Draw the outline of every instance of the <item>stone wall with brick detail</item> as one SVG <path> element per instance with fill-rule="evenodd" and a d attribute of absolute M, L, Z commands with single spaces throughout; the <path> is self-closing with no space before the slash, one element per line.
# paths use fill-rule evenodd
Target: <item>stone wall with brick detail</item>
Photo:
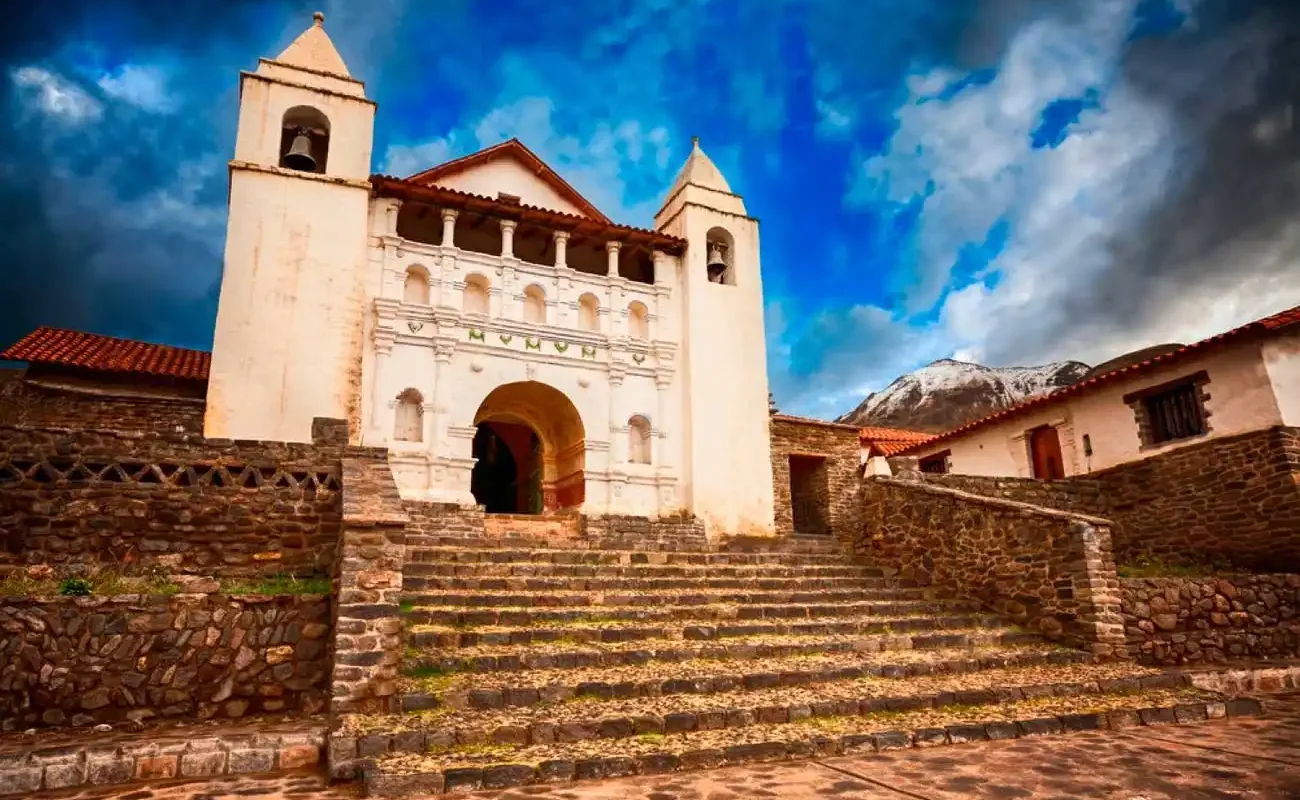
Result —
<path fill-rule="evenodd" d="M 777 414 L 772 417 L 770 426 L 772 468 L 775 503 L 775 526 L 778 534 L 830 534 L 849 539 L 858 528 L 860 453 L 859 429 L 855 427 Z"/>
<path fill-rule="evenodd" d="M 406 526 L 409 521 L 384 453 L 343 458 L 343 526 L 338 563 L 334 577 L 336 601 L 334 662 L 331 689 L 334 713 L 380 713 L 396 711 L 398 680 L 403 648 L 403 627 L 400 610 L 405 549 Z"/>
<path fill-rule="evenodd" d="M 16 378 L 0 382 L 0 423 L 49 428 L 97 430 L 167 435 L 184 434 L 198 435 L 202 433 L 205 407 L 202 395 L 183 396 L 194 392 L 188 386 L 179 391 L 161 386 L 151 394 L 148 387 L 114 391 L 114 386 L 102 382 L 77 384 L 71 379 L 61 380 L 57 386 Z"/>
<path fill-rule="evenodd" d="M 896 568 L 903 577 L 952 588 L 962 596 L 1050 638 L 1104 656 L 1123 656 L 1125 642 L 1120 606 L 1120 589 L 1111 552 L 1110 531 L 1106 520 L 894 478 L 871 477 L 862 481 L 863 525 L 853 543 L 855 554 L 869 558 L 872 563 Z"/>
<path fill-rule="evenodd" d="M 162 563 L 172 570 L 219 576 L 285 572 L 326 574 L 331 568 L 341 524 L 339 461 L 343 447 L 88 431 L 64 431 L 5 425 L 0 429 L 0 563 Z"/>
<path fill-rule="evenodd" d="M 1277 427 L 1240 436 L 1220 438 L 1094 473 L 1053 482 L 1016 478 L 951 475 L 924 475 L 925 482 L 992 496 L 1106 517 L 1114 522 L 1115 556 L 1122 564 L 1146 556 L 1170 563 L 1227 563 L 1254 571 L 1300 571 L 1300 427 Z"/>
<path fill-rule="evenodd" d="M 1221 576 L 1201 578 L 1174 577 L 1121 579 L 1124 618 L 1130 654 L 1144 664 L 1173 665 L 1268 659 L 1294 659 L 1300 656 L 1300 574 L 1226 574 Z"/>
<path fill-rule="evenodd" d="M 0 598 L 0 705 L 0 727 L 6 730 L 175 718 L 233 718 L 290 711 L 314 713 L 325 707 L 329 666 L 330 599 L 322 596 L 240 596 L 183 594 L 167 596 Z"/>
<path fill-rule="evenodd" d="M 623 537 L 646 541 L 659 540 L 704 541 L 705 529 L 702 521 L 691 516 L 652 518 L 623 515 L 582 515 L 579 524 L 580 536 L 592 538 L 618 538 Z"/>

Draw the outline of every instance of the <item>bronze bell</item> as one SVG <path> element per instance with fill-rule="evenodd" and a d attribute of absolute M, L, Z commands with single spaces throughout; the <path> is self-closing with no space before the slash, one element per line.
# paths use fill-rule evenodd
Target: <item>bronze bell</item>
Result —
<path fill-rule="evenodd" d="M 709 281 L 715 283 L 724 283 L 723 278 L 727 268 L 722 246 L 716 243 L 710 243 L 708 250 L 708 258 L 707 273 Z"/>
<path fill-rule="evenodd" d="M 299 129 L 296 134 L 289 150 L 284 157 L 283 162 L 286 168 L 302 171 L 315 171 L 317 166 L 314 158 L 311 154 L 311 138 L 305 130 Z"/>

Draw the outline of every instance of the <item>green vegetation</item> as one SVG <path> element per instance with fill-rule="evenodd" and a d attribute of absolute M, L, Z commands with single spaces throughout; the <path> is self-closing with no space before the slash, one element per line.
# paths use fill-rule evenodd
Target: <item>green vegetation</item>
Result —
<path fill-rule="evenodd" d="M 165 572 L 157 569 L 129 572 L 105 566 L 75 564 L 58 570 L 45 564 L 13 569 L 0 580 L 0 596 L 83 596 L 94 595 L 107 596 L 133 594 L 168 595 L 177 593 L 180 589 Z"/>
<path fill-rule="evenodd" d="M 1117 565 L 1117 571 L 1120 578 L 1180 577 L 1191 578 L 1203 578 L 1235 572 L 1229 563 L 1217 561 L 1201 563 L 1171 563 L 1149 556 L 1140 556 L 1134 562 Z"/>
<path fill-rule="evenodd" d="M 59 585 L 58 592 L 60 595 L 71 596 L 87 596 L 91 594 L 93 590 L 92 585 L 89 580 L 79 577 L 67 577 L 62 580 Z"/>
<path fill-rule="evenodd" d="M 318 576 L 299 577 L 282 574 L 250 579 L 232 579 L 221 582 L 221 593 L 229 595 L 278 595 L 331 594 L 333 584 L 329 578 Z"/>
<path fill-rule="evenodd" d="M 638 734 L 634 737 L 636 741 L 646 744 L 658 745 L 665 743 L 666 739 L 665 734 L 650 732 Z"/>

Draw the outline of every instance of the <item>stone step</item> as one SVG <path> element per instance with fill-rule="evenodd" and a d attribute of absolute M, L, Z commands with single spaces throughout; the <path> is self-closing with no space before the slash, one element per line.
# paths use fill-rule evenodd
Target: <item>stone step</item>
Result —
<path fill-rule="evenodd" d="M 489 549 L 547 549 L 573 551 L 589 551 L 700 552 L 709 551 L 712 547 L 707 539 L 700 537 L 648 537 L 635 535 L 621 536 L 564 536 L 518 535 L 512 532 L 501 535 L 471 535 L 413 532 L 407 532 L 406 544 L 416 546 L 451 547 L 480 550 Z"/>
<path fill-rule="evenodd" d="M 787 579 L 802 581 L 819 581 L 831 579 L 896 580 L 884 578 L 881 568 L 855 565 L 832 566 L 818 565 L 805 566 L 645 565 L 558 564 L 546 562 L 474 563 L 412 561 L 408 558 L 403 570 L 406 576 L 434 577 L 491 578 L 523 577 L 585 579 L 721 579 L 741 581 Z"/>
<path fill-rule="evenodd" d="M 957 644 L 949 646 L 931 642 L 931 635 L 800 636 L 796 635 L 741 636 L 711 641 L 646 640 L 629 642 L 597 642 L 574 643 L 568 640 L 444 648 L 415 633 L 402 667 L 437 674 L 513 672 L 523 670 L 564 670 L 669 664 L 691 666 L 693 662 L 732 663 L 743 669 L 746 663 L 766 659 L 814 660 L 842 654 L 887 665 L 908 664 L 924 675 L 927 664 L 945 661 L 975 661 L 988 668 L 1006 665 L 1005 661 L 1022 654 L 1034 653 L 1074 663 L 1077 658 L 1091 658 L 1080 651 L 1059 647 L 1030 634 L 1013 634 L 975 630 Z"/>
<path fill-rule="evenodd" d="M 872 681 L 892 681 L 894 694 L 912 689 L 901 679 L 931 676 L 954 676 L 993 671 L 997 675 L 1023 674 L 1027 668 L 1092 663 L 1093 656 L 1077 650 L 1007 649 L 998 657 L 972 657 L 968 654 L 948 659 L 913 660 L 891 659 L 891 653 L 833 653 L 816 657 L 792 656 L 731 662 L 702 659 L 677 664 L 668 675 L 660 664 L 553 669 L 536 669 L 494 673 L 447 672 L 438 667 L 422 668 L 417 664 L 404 664 L 402 708 L 410 712 L 441 707 L 486 709 L 573 701 L 577 698 L 602 698 L 658 697 L 676 694 L 712 694 L 753 691 L 777 687 L 801 687 L 855 680 L 870 688 Z M 1129 672 L 1136 675 L 1155 674 L 1153 669 Z"/>
<path fill-rule="evenodd" d="M 513 576 L 503 577 L 455 577 L 415 574 L 408 568 L 445 565 L 409 565 L 403 580 L 403 589 L 409 593 L 420 591 L 514 591 L 519 592 L 608 591 L 638 592 L 743 589 L 770 591 L 788 591 L 805 590 L 812 584 L 821 589 L 829 590 L 906 588 L 910 582 L 883 578 L 846 577 L 793 578 L 789 577 L 768 578 L 764 577 L 728 578 L 699 576 L 671 578 L 628 578 L 622 577 L 600 578 Z"/>
<path fill-rule="evenodd" d="M 673 642 L 701 642 L 752 636 L 880 636 L 879 649 L 906 649 L 924 647 L 956 647 L 980 644 L 1001 644 L 1042 641 L 1038 636 L 1007 627 L 998 618 L 971 616 L 967 617 L 924 617 L 912 619 L 861 618 L 846 620 L 831 619 L 814 622 L 775 622 L 726 625 L 641 624 L 624 627 L 488 627 L 477 630 L 463 630 L 447 627 L 415 626 L 408 633 L 408 644 L 417 649 L 436 647 L 445 649 L 489 645 L 521 645 L 562 642 L 571 646 L 590 643 L 641 642 L 667 640 Z"/>
<path fill-rule="evenodd" d="M 580 609 L 579 613 L 602 613 L 589 609 L 739 605 L 733 609 L 719 608 L 715 615 L 740 619 L 848 614 L 860 604 L 948 599 L 952 593 L 930 588 L 891 588 L 856 588 L 814 589 L 802 591 L 740 591 L 729 589 L 682 591 L 678 590 L 544 591 L 446 591 L 405 593 L 401 599 L 416 606 L 460 606 L 486 611 L 496 608 L 515 607 L 534 611 L 547 608 Z"/>
<path fill-rule="evenodd" d="M 519 744 L 521 729 L 532 743 L 535 727 L 514 726 L 515 730 L 496 729 L 503 742 L 494 745 L 479 732 L 457 738 L 441 728 L 386 733 L 381 720 L 348 719 L 331 737 L 331 766 L 335 776 L 346 776 L 363 767 L 367 796 L 386 797 L 505 788 L 531 784 L 670 772 L 751 762 L 892 750 L 1077 731 L 1192 722 L 1262 713 L 1259 702 L 1248 698 L 1231 700 L 1191 688 L 1143 690 L 1135 693 L 1087 693 L 1016 700 L 995 705 L 960 705 L 904 711 L 858 707 L 856 712 L 834 702 L 799 707 L 796 719 L 773 722 L 742 714 L 685 713 L 675 717 L 610 718 L 599 721 L 594 729 L 581 725 L 537 729 L 537 743 Z M 779 719 L 774 706 L 767 715 Z M 708 727 L 698 726 L 702 715 Z"/>
<path fill-rule="evenodd" d="M 419 541 L 424 537 L 408 535 L 405 559 L 409 563 L 493 563 L 540 562 L 560 564 L 649 565 L 816 566 L 838 566 L 853 565 L 848 556 L 839 554 L 806 554 L 773 552 L 759 553 L 732 553 L 692 550 L 673 552 L 656 552 L 637 549 L 598 550 L 518 548 L 499 548 L 464 546 L 431 546 Z"/>
<path fill-rule="evenodd" d="M 950 600 L 904 599 L 854 602 L 820 605 L 739 605 L 705 604 L 679 606 L 669 605 L 547 607 L 464 605 L 459 606 L 403 605 L 403 615 L 408 624 L 477 629 L 488 627 L 558 627 L 588 630 L 670 625 L 687 628 L 743 625 L 747 622 L 782 620 L 832 620 L 869 622 L 872 632 L 888 632 L 889 628 L 911 630 L 932 626 L 935 619 L 970 615 L 973 607 Z M 687 631 L 687 638 L 701 635 Z"/>

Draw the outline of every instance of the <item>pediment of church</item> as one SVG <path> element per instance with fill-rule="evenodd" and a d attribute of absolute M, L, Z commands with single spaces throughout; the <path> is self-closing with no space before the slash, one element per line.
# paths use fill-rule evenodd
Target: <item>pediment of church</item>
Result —
<path fill-rule="evenodd" d="M 503 143 L 428 169 L 407 179 L 420 184 L 433 185 L 496 199 L 517 199 L 520 203 L 576 215 L 607 223 L 611 221 L 538 157 L 515 138 Z"/>

